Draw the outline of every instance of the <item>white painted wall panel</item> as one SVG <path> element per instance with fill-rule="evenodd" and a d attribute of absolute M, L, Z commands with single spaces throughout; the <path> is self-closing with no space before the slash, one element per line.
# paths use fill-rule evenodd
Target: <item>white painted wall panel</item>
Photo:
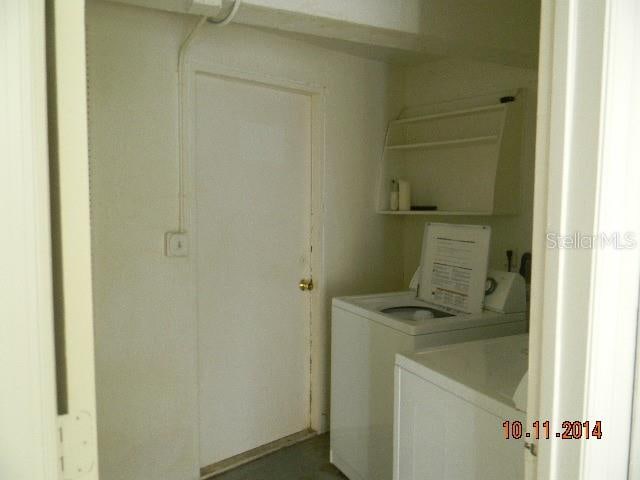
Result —
<path fill-rule="evenodd" d="M 401 31 L 408 33 L 419 33 L 421 28 L 421 18 L 422 4 L 421 0 L 397 0 L 390 2 L 386 0 L 242 0 L 243 9 L 256 7 L 302 14 L 306 16 L 314 16 L 369 26 Z M 112 0 L 121 3 L 157 9 L 183 13 L 188 11 L 193 0 Z M 228 7 L 230 0 L 223 0 L 223 4 Z"/>
<path fill-rule="evenodd" d="M 425 60 L 431 55 L 449 55 L 535 67 L 537 57 L 540 0 L 517 1 L 507 0 L 486 0 L 481 2 L 464 0 L 281 0 L 242 0 L 242 5 L 234 22 L 329 39 L 336 39 L 344 45 L 360 44 L 373 51 L 399 59 L 405 58 L 407 53 L 420 54 Z M 182 13 L 187 12 L 191 0 L 110 0 L 116 2 Z M 232 0 L 224 0 L 227 11 Z"/>
<path fill-rule="evenodd" d="M 420 33 L 422 29 L 422 14 L 425 4 L 420 0 L 351 0 L 347 1 L 341 0 L 246 0 L 247 4 L 302 13 L 309 15 L 319 16 L 347 22 L 394 30 L 398 30 L 408 33 Z"/>

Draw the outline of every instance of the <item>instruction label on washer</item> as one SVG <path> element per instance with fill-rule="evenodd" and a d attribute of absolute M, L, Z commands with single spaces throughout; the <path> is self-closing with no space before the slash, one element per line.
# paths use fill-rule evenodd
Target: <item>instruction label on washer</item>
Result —
<path fill-rule="evenodd" d="M 486 226 L 437 224 L 426 224 L 423 242 L 422 277 L 420 292 L 420 297 L 425 301 L 462 312 L 471 313 L 478 313 L 482 311 L 482 306 L 487 270 L 490 235 L 490 228 Z"/>

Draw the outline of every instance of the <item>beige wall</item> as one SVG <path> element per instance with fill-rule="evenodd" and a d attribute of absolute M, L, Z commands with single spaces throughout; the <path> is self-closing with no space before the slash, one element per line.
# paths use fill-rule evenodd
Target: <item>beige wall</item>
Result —
<path fill-rule="evenodd" d="M 108 3 L 91 2 L 88 9 L 88 38 L 90 145 L 98 410 L 98 423 L 102 476 L 109 480 L 183 480 L 197 476 L 197 404 L 195 287 L 191 260 L 163 257 L 163 234 L 177 227 L 177 111 L 176 72 L 178 47 L 195 18 Z M 206 25 L 204 34 L 193 43 L 192 58 L 248 71 L 323 85 L 327 87 L 325 191 L 325 247 L 326 304 L 331 296 L 399 289 L 402 275 L 400 219 L 386 219 L 374 213 L 377 167 L 387 119 L 387 101 L 391 76 L 387 65 L 334 52 L 261 31 L 235 26 L 219 29 Z"/>
<path fill-rule="evenodd" d="M 492 236 L 490 256 L 490 268 L 506 269 L 506 250 L 510 249 L 514 250 L 514 262 L 519 268 L 519 260 L 522 253 L 531 251 L 535 139 L 537 71 L 494 64 L 452 59 L 445 59 L 436 62 L 404 68 L 401 81 L 404 91 L 404 104 L 410 106 L 491 93 L 503 90 L 522 88 L 526 89 L 523 101 L 525 102 L 523 146 L 520 181 L 521 189 L 519 214 L 514 216 L 470 217 L 453 216 L 449 217 L 408 217 L 404 219 L 403 236 L 404 278 L 407 283 L 419 263 L 423 229 L 426 221 L 456 223 L 484 224 L 492 226 Z"/>

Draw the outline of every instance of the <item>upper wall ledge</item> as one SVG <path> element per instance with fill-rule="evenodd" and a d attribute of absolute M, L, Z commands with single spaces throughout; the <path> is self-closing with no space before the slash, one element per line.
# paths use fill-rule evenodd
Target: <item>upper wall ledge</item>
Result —
<path fill-rule="evenodd" d="M 237 23 L 276 30 L 292 34 L 305 35 L 352 52 L 391 61 L 398 61 L 445 56 L 457 56 L 526 68 L 536 68 L 539 24 L 539 0 L 516 2 L 501 0 L 488 0 L 481 2 L 466 0 L 401 0 L 395 3 L 384 0 L 244 0 L 235 20 Z M 180 13 L 190 13 L 193 0 L 110 0 L 120 3 Z M 212 15 L 217 11 L 216 4 L 229 5 L 232 0 L 210 0 Z"/>

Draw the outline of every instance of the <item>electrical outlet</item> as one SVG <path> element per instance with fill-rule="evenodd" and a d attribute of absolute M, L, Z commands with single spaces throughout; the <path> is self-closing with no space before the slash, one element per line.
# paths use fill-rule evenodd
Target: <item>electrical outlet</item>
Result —
<path fill-rule="evenodd" d="M 183 232 L 168 232 L 165 236 L 165 252 L 166 256 L 171 257 L 184 257 L 188 256 L 189 252 L 189 241 L 188 234 Z"/>
<path fill-rule="evenodd" d="M 514 249 L 508 249 L 510 250 L 505 250 L 505 258 L 503 263 L 505 271 L 509 270 L 509 262 L 508 258 L 507 251 L 511 251 L 512 253 L 510 269 L 511 272 L 517 272 L 519 267 L 518 260 L 518 255 L 516 250 Z"/>

